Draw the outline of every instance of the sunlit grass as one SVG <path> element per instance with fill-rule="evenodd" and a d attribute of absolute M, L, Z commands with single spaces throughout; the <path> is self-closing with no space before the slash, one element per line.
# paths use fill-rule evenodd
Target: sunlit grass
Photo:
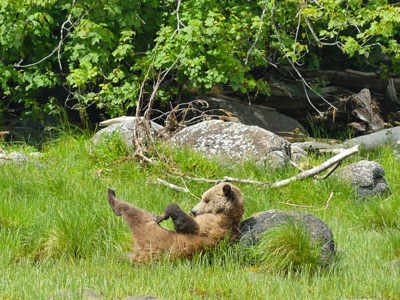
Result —
<path fill-rule="evenodd" d="M 0 165 L 0 263 L 2 270 L 0 277 L 0 299 L 46 299 L 49 294 L 58 289 L 78 289 L 88 287 L 108 299 L 122 298 L 131 295 L 151 295 L 169 299 L 340 299 L 363 298 L 396 299 L 400 298 L 400 287 L 395 275 L 399 271 L 389 264 L 400 257 L 399 199 L 400 163 L 388 147 L 372 152 L 363 151 L 343 162 L 347 164 L 367 157 L 383 164 L 392 194 L 385 198 L 368 198 L 360 201 L 348 187 L 333 177 L 318 182 L 311 178 L 277 189 L 243 184 L 239 185 L 245 196 L 245 217 L 262 210 L 275 209 L 295 210 L 316 215 L 330 226 L 339 252 L 328 272 L 310 267 L 318 262 L 307 242 L 307 236 L 294 228 L 276 232 L 266 251 L 261 253 L 266 260 L 261 265 L 283 270 L 296 266 L 305 266 L 301 272 L 266 272 L 253 262 L 243 261 L 240 250 L 226 243 L 204 256 L 197 256 L 192 260 L 164 261 L 132 268 L 128 261 L 118 262 L 119 258 L 131 250 L 132 242 L 129 231 L 121 218 L 116 218 L 107 204 L 106 193 L 108 187 L 114 187 L 118 197 L 159 215 L 169 202 L 177 202 L 186 212 L 199 201 L 194 196 L 156 184 L 156 178 L 160 177 L 181 186 L 185 185 L 198 197 L 213 184 L 184 180 L 175 171 L 181 171 L 191 176 L 216 179 L 229 176 L 273 182 L 297 174 L 298 170 L 288 169 L 272 173 L 252 163 L 240 165 L 221 163 L 215 160 L 209 160 L 187 150 L 179 151 L 161 148 L 164 160 L 154 165 L 145 166 L 132 159 L 124 159 L 129 151 L 112 136 L 106 145 L 93 146 L 88 137 L 71 135 L 62 137 L 41 146 L 42 159 L 24 166 Z M 38 150 L 30 146 L 3 143 L 1 147 L 8 152 L 16 150 L 27 153 Z M 293 256 L 271 256 L 267 254 L 275 244 Z M 311 165 L 318 165 L 327 158 L 314 156 L 307 162 Z M 332 192 L 332 197 L 327 207 L 327 200 Z M 172 228 L 170 221 L 166 226 Z"/>
<path fill-rule="evenodd" d="M 281 273 L 285 274 L 289 272 L 307 270 L 311 272 L 315 271 L 325 264 L 322 254 L 323 246 L 316 241 L 312 241 L 310 232 L 307 231 L 302 223 L 293 220 L 293 221 L 282 224 L 265 232 L 257 244 L 246 249 L 246 258 L 258 268 L 264 270 Z"/>

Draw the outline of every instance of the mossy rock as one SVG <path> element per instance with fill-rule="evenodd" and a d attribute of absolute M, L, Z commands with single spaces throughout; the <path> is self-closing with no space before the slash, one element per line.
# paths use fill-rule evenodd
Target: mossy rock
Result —
<path fill-rule="evenodd" d="M 325 264 L 329 264 L 332 260 L 335 250 L 335 246 L 332 233 L 328 225 L 314 215 L 293 211 L 273 210 L 269 210 L 254 214 L 241 223 L 241 230 L 242 234 L 240 238 L 239 243 L 247 247 L 250 247 L 256 244 L 264 234 L 268 233 L 268 231 L 289 223 L 290 222 L 299 222 L 310 235 L 310 239 L 312 243 L 318 243 L 321 247 L 321 257 Z"/>

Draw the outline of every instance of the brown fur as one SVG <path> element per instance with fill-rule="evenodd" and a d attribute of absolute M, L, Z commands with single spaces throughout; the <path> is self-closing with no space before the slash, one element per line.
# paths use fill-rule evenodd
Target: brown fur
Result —
<path fill-rule="evenodd" d="M 239 234 L 240 221 L 244 211 L 243 204 L 243 195 L 237 187 L 227 183 L 223 183 L 215 186 L 210 189 L 203 194 L 202 201 L 191 210 L 195 217 L 191 217 L 185 214 L 185 218 L 191 218 L 189 222 L 195 222 L 198 227 L 195 234 L 180 233 L 162 228 L 157 222 L 153 221 L 155 215 L 116 198 L 114 190 L 108 189 L 108 201 L 115 214 L 122 217 L 126 222 L 132 233 L 134 244 L 134 252 L 129 256 L 131 263 L 137 263 L 148 262 L 152 259 L 158 260 L 163 254 L 169 254 L 172 259 L 178 257 L 185 257 L 190 258 L 197 252 L 210 248 L 215 247 L 221 240 L 230 235 L 230 239 L 234 240 L 238 238 Z"/>
<path fill-rule="evenodd" d="M 170 203 L 165 209 L 162 215 L 155 217 L 153 220 L 158 223 L 158 224 L 167 219 L 172 218 L 174 226 L 174 228 L 177 233 L 192 234 L 198 234 L 199 227 L 195 219 L 184 212 L 180 209 L 179 205 L 175 203 Z"/>

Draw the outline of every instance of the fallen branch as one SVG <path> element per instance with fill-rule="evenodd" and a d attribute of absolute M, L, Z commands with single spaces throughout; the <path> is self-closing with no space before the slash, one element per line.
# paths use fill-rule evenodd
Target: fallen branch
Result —
<path fill-rule="evenodd" d="M 200 178 L 192 177 L 185 175 L 183 175 L 184 178 L 195 181 L 200 181 L 205 182 L 218 184 L 224 182 L 231 182 L 244 183 L 248 183 L 260 185 L 270 185 L 270 183 L 268 182 L 264 182 L 256 180 L 248 179 L 235 178 L 227 176 L 226 176 L 222 179 L 214 179 Z"/>
<path fill-rule="evenodd" d="M 305 208 L 318 209 L 320 208 L 318 208 L 313 206 L 301 205 L 291 203 L 278 201 L 279 203 L 295 207 Z"/>
<path fill-rule="evenodd" d="M 248 183 L 267 186 L 271 188 L 276 188 L 284 186 L 290 183 L 298 180 L 302 180 L 316 175 L 337 164 L 346 158 L 358 152 L 358 146 L 354 146 L 353 148 L 347 149 L 331 158 L 325 162 L 318 166 L 303 172 L 295 176 L 274 183 L 258 181 L 258 180 L 247 179 L 235 178 L 226 176 L 222 179 L 217 180 L 204 178 L 194 178 L 189 176 L 183 175 L 183 177 L 194 181 L 200 181 L 212 183 L 232 182 L 243 183 Z M 331 174 L 334 170 L 334 169 L 330 171 Z"/>
<path fill-rule="evenodd" d="M 181 192 L 190 193 L 190 190 L 188 188 L 184 188 L 171 183 L 159 178 L 157 178 L 157 181 L 161 184 L 168 186 L 168 187 L 176 190 Z"/>
<path fill-rule="evenodd" d="M 318 174 L 336 164 L 346 158 L 358 152 L 358 146 L 355 146 L 351 148 L 346 150 L 341 153 L 336 155 L 320 165 L 290 178 L 280 181 L 277 182 L 270 185 L 271 188 L 277 188 L 288 184 L 291 182 L 304 179 Z"/>
<path fill-rule="evenodd" d="M 340 161 L 334 165 L 325 175 L 319 178 L 316 179 L 320 179 L 322 180 L 327 178 L 341 165 L 341 161 Z"/>

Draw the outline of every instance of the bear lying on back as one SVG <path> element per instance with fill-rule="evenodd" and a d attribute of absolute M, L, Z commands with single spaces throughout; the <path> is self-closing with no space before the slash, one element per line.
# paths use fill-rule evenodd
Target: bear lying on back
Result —
<path fill-rule="evenodd" d="M 243 196 L 240 190 L 236 186 L 226 183 L 222 183 L 211 188 L 203 194 L 202 201 L 191 210 L 194 216 L 192 217 L 183 212 L 178 205 L 171 204 L 165 209 L 164 214 L 158 217 L 151 213 L 116 198 L 114 190 L 108 189 L 108 200 L 112 209 L 117 216 L 121 216 L 126 222 L 131 231 L 134 242 L 134 252 L 129 256 L 130 260 L 133 264 L 137 263 L 148 262 L 152 259 L 158 260 L 163 254 L 169 254 L 172 259 L 179 257 L 185 257 L 189 258 L 197 252 L 203 251 L 206 249 L 215 247 L 222 239 L 229 236 L 231 240 L 236 240 L 239 235 L 240 222 L 244 212 L 243 203 Z M 158 223 L 169 217 L 172 217 L 177 231 L 173 231 L 162 228 Z"/>

